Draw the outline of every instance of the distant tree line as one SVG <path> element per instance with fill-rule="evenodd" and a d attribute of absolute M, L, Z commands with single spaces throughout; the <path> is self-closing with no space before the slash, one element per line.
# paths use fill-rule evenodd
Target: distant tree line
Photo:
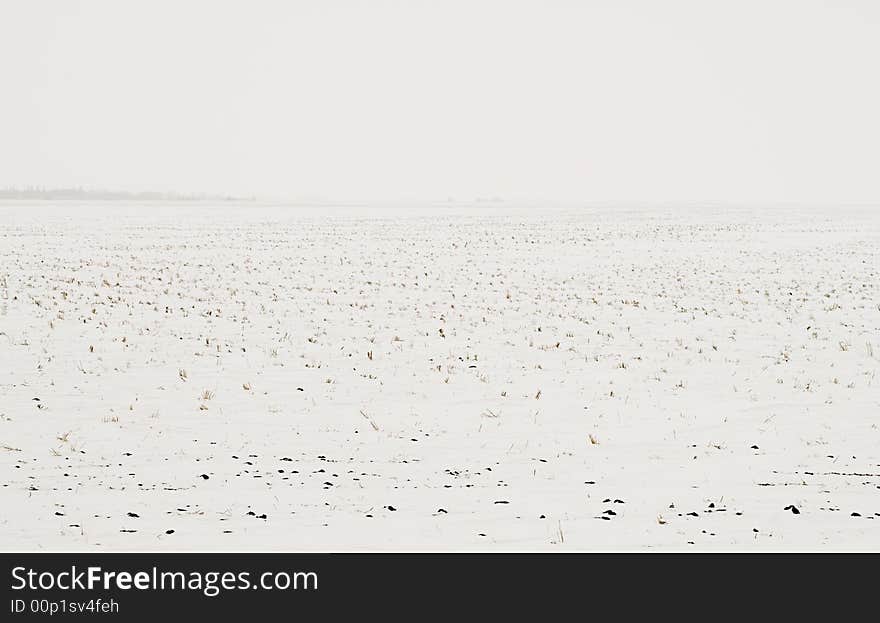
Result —
<path fill-rule="evenodd" d="M 61 188 L 49 188 L 33 186 L 9 187 L 0 188 L 0 199 L 32 199 L 55 200 L 114 200 L 167 201 L 252 201 L 255 197 L 240 197 L 225 195 L 215 195 L 203 193 L 181 193 L 150 191 L 138 192 L 132 192 L 97 189 L 86 189 L 81 187 Z"/>

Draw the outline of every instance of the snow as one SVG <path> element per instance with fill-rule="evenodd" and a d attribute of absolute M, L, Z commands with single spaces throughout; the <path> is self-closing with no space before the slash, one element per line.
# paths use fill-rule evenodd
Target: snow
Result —
<path fill-rule="evenodd" d="M 870 208 L 739 208 L 715 206 L 608 208 L 312 209 L 255 205 L 18 203 L 0 204 L 0 548 L 7 550 L 519 550 L 880 549 L 880 217 Z"/>

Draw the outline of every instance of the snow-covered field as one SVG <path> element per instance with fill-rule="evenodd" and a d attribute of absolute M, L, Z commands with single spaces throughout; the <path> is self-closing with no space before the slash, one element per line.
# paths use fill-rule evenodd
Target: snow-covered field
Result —
<path fill-rule="evenodd" d="M 645 209 L 319 210 L 199 205 L 0 205 L 0 549 L 334 550 L 880 548 L 880 264 L 880 211 L 867 209 Z"/>

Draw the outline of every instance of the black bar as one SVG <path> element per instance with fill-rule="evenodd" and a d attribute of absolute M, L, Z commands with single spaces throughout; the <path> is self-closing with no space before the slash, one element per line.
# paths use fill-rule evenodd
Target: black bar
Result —
<path fill-rule="evenodd" d="M 95 616 L 123 621 L 197 616 L 206 620 L 266 620 L 353 615 L 370 620 L 418 619 L 439 616 L 467 618 L 479 612 L 496 615 L 569 609 L 588 618 L 626 614 L 659 617 L 679 611 L 710 614 L 717 610 L 765 613 L 768 599 L 790 615 L 838 604 L 840 615 L 876 592 L 876 556 L 857 555 L 763 554 L 270 554 L 195 553 L 21 554 L 0 554 L 3 596 L 0 621 Z M 166 587 L 122 588 L 117 583 L 118 573 L 142 574 L 143 583 L 160 578 L 162 573 L 180 573 Z M 54 582 L 69 586 L 73 566 L 85 588 L 59 590 Z M 235 588 L 223 588 L 223 572 L 235 575 Z M 88 588 L 88 567 L 100 567 L 94 572 L 97 583 Z M 238 589 L 241 574 L 246 572 L 251 587 Z M 24 582 L 47 589 L 17 588 Z M 181 576 L 187 579 L 187 589 L 180 586 Z"/>

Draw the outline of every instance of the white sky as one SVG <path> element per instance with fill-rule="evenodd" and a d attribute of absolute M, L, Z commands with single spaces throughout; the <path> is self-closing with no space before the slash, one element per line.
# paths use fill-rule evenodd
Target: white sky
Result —
<path fill-rule="evenodd" d="M 195 1 L 191 0 L 0 0 L 0 185 L 88 186 L 130 190 L 200 191 L 329 200 L 488 198 L 592 201 L 872 201 L 880 199 L 880 8 L 878 0 L 596 0 L 434 0 Z"/>

